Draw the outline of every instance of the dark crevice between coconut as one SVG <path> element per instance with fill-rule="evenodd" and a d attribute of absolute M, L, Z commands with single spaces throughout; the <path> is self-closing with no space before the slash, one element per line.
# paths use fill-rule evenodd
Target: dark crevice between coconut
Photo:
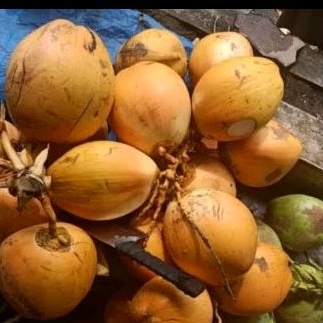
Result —
<path fill-rule="evenodd" d="M 6 168 L 7 172 L 6 176 L 0 180 L 0 188 L 7 188 L 11 195 L 17 197 L 17 206 L 18 210 L 22 210 L 25 206 L 32 198 L 36 198 L 41 202 L 42 206 L 48 217 L 48 235 L 50 239 L 54 239 L 58 241 L 60 245 L 66 247 L 70 242 L 70 238 L 67 233 L 60 232 L 58 233 L 56 225 L 57 219 L 56 215 L 51 203 L 48 193 L 48 189 L 50 185 L 50 177 L 45 175 L 45 170 L 44 165 L 47 159 L 49 147 L 49 145 L 38 154 L 31 165 L 22 156 L 24 155 L 19 155 L 12 146 L 9 140 L 4 120 L 5 120 L 6 111 L 4 103 L 1 101 L 0 116 L 0 141 L 4 151 L 10 161 L 5 160 L 1 160 L 1 166 Z"/>

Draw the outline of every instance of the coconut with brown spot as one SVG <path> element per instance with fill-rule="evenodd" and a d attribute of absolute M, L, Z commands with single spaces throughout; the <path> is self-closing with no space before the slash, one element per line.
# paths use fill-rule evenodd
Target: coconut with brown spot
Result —
<path fill-rule="evenodd" d="M 189 75 L 194 86 L 206 71 L 217 64 L 227 59 L 234 57 L 253 56 L 253 50 L 251 45 L 247 38 L 240 33 L 233 31 L 226 31 L 222 32 L 214 32 L 200 39 L 194 46 L 189 59 Z"/>
<path fill-rule="evenodd" d="M 323 241 L 323 201 L 313 196 L 302 194 L 290 194 L 275 198 L 269 201 L 264 219 L 275 231 L 279 237 L 284 247 L 297 252 L 303 252 L 322 245 Z"/>
<path fill-rule="evenodd" d="M 185 76 L 187 68 L 187 55 L 184 46 L 178 36 L 169 30 L 160 28 L 148 28 L 137 33 L 124 42 L 121 46 L 116 56 L 115 68 L 117 72 L 138 62 L 143 61 L 153 61 L 165 64 L 178 73 L 181 77 Z"/>
<path fill-rule="evenodd" d="M 5 239 L 0 246 L 0 291 L 4 298 L 18 314 L 26 318 L 34 320 L 49 320 L 64 316 L 70 312 L 82 301 L 89 291 L 95 278 L 97 266 L 97 255 L 95 246 L 92 240 L 85 231 L 71 224 L 63 222 L 57 222 L 57 237 L 52 238 L 49 233 L 47 224 L 40 224 L 19 230 Z"/>
<path fill-rule="evenodd" d="M 214 288 L 215 293 L 215 297 L 221 309 L 226 312 L 237 315 L 258 315 L 267 313 L 272 311 L 280 305 L 286 297 L 293 282 L 293 277 L 291 269 L 289 265 L 289 257 L 282 248 L 269 244 L 263 242 L 259 242 L 253 264 L 249 270 L 239 279 L 230 284 L 233 295 L 233 297 L 225 287 L 219 288 Z"/>
<path fill-rule="evenodd" d="M 238 199 L 230 194 L 210 188 L 196 188 L 186 193 L 179 201 L 171 201 L 167 206 L 163 222 L 163 233 L 167 249 L 175 264 L 188 273 L 211 285 L 226 285 L 229 281 L 237 278 L 249 270 L 253 262 L 257 246 L 257 226 L 254 218 L 248 207 Z"/>
<path fill-rule="evenodd" d="M 114 95 L 114 71 L 108 50 L 98 34 L 86 26 L 76 25 L 67 19 L 56 19 L 41 26 L 24 37 L 17 45 L 11 55 L 6 73 L 5 88 L 8 110 L 13 122 L 27 139 L 59 143 L 70 143 L 83 141 L 95 133 L 107 118 L 112 106 Z"/>
<path fill-rule="evenodd" d="M 264 187 L 269 186 L 278 182 L 291 170 L 298 160 L 302 151 L 302 145 L 299 139 L 276 121 L 270 120 L 267 124 L 255 132 L 247 138 L 237 141 L 227 142 L 223 142 L 220 146 L 223 159 L 237 181 L 247 186 L 256 187 Z"/>
<path fill-rule="evenodd" d="M 245 138 L 264 125 L 271 119 L 278 108 L 283 95 L 284 84 L 277 65 L 271 60 L 261 57 L 235 57 L 226 60 L 209 69 L 201 78 L 193 90 L 192 99 L 192 108 L 193 118 L 197 128 L 203 136 L 221 141 L 231 141 Z"/>

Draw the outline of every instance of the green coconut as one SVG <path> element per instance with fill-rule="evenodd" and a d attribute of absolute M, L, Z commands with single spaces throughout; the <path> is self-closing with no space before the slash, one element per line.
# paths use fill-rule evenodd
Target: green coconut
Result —
<path fill-rule="evenodd" d="M 273 199 L 268 203 L 264 221 L 274 229 L 283 245 L 285 247 L 293 251 L 302 252 L 315 248 L 323 244 L 323 201 L 315 197 L 302 194 L 290 194 Z"/>

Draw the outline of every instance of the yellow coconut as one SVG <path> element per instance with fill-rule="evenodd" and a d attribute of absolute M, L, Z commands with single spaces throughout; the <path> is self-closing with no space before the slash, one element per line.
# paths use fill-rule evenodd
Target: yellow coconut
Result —
<path fill-rule="evenodd" d="M 79 142 L 88 138 L 98 130 L 106 119 L 111 109 L 114 96 L 114 73 L 108 50 L 96 32 L 85 26 L 76 25 L 66 19 L 56 19 L 36 29 L 20 41 L 12 53 L 8 65 L 6 76 L 5 89 L 9 113 L 14 123 L 27 139 L 59 143 Z"/>
<path fill-rule="evenodd" d="M 137 148 L 151 156 L 158 156 L 158 151 L 159 147 L 166 147 L 170 153 L 183 142 L 188 131 L 191 117 L 191 102 L 189 92 L 183 80 L 176 72 L 166 65 L 156 62 L 143 61 L 145 62 L 139 62 L 119 72 L 116 76 L 116 92 L 114 104 L 108 120 L 109 124 L 120 141 Z"/>
<path fill-rule="evenodd" d="M 49 193 L 53 202 L 61 208 L 77 216 L 92 220 L 107 220 L 117 218 L 127 214 L 133 211 L 144 203 L 148 198 L 159 172 L 157 165 L 151 158 L 135 148 L 131 146 L 118 142 L 104 140 L 100 141 L 93 141 L 82 144 L 72 148 L 48 167 L 47 175 L 50 176 Z"/>
<path fill-rule="evenodd" d="M 153 61 L 165 64 L 173 69 L 182 77 L 184 77 L 187 69 L 187 55 L 184 47 L 181 41 L 176 34 L 166 29 L 156 28 L 150 28 L 139 32 L 131 37 L 125 42 L 121 46 L 116 56 L 115 68 L 117 72 L 124 68 L 128 67 L 140 61 Z"/>
<path fill-rule="evenodd" d="M 227 31 L 223 32 L 214 32 L 200 39 L 194 46 L 189 59 L 189 73 L 192 84 L 195 85 L 205 72 L 215 65 L 227 59 L 234 57 L 253 56 L 253 50 L 251 45 L 247 38 L 240 33 L 232 31 Z"/>
<path fill-rule="evenodd" d="M 283 95 L 284 84 L 277 65 L 272 60 L 261 57 L 234 57 L 226 60 L 209 69 L 202 77 L 194 89 L 192 96 L 192 110 L 195 123 L 198 129 L 203 136 L 221 141 L 229 141 L 242 139 L 250 135 L 269 121 L 277 110 Z"/>
<path fill-rule="evenodd" d="M 284 177 L 292 168 L 296 163 L 300 156 L 302 149 L 302 145 L 299 139 L 276 121 L 270 120 L 266 125 L 255 132 L 249 137 L 242 140 L 223 143 L 220 147 L 227 165 L 231 171 L 236 180 L 245 185 L 253 187 L 265 187 L 276 183 Z"/>
<path fill-rule="evenodd" d="M 166 246 L 173 260 L 180 268 L 210 285 L 226 285 L 229 280 L 234 280 L 249 270 L 253 262 L 257 246 L 257 226 L 251 211 L 239 200 L 230 194 L 210 188 L 197 188 L 183 195 L 180 201 L 181 209 L 178 202 L 173 201 L 168 204 L 163 221 L 163 230 Z"/>

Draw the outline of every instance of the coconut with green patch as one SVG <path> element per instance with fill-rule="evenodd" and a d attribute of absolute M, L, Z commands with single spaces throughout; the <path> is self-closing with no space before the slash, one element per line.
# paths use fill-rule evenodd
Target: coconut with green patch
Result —
<path fill-rule="evenodd" d="M 315 197 L 302 194 L 290 194 L 273 199 L 268 203 L 264 221 L 273 228 L 279 237 L 284 247 L 285 247 L 293 251 L 302 252 L 317 247 L 323 243 L 323 201 Z"/>
<path fill-rule="evenodd" d="M 281 241 L 275 231 L 268 225 L 263 221 L 259 219 L 256 219 L 257 228 L 258 232 L 258 240 L 262 242 L 269 243 L 275 245 L 279 247 L 282 247 Z"/>

